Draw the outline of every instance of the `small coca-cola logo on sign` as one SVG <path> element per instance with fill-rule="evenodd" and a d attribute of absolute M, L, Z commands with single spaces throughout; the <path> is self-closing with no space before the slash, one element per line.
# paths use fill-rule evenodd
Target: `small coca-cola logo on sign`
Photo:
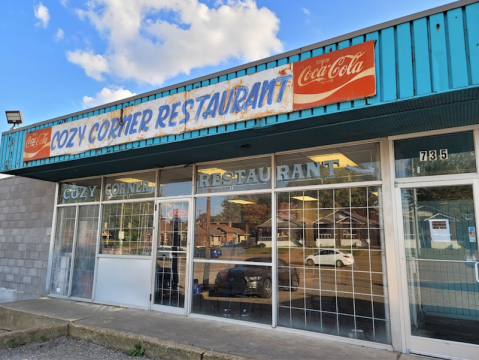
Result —
<path fill-rule="evenodd" d="M 29 161 L 49 157 L 50 155 L 51 127 L 31 132 L 26 134 L 25 140 L 23 161 Z"/>
<path fill-rule="evenodd" d="M 37 135 L 39 136 L 32 136 L 27 139 L 25 145 L 26 148 L 35 147 L 37 146 L 42 147 L 49 142 L 48 134 L 44 133 L 41 133 Z"/>
<path fill-rule="evenodd" d="M 330 59 L 319 60 L 315 63 L 320 65 L 313 68 L 310 66 L 306 67 L 301 73 L 298 80 L 298 86 L 306 86 L 314 82 L 322 82 L 339 77 L 354 75 L 359 73 L 364 69 L 363 62 L 359 60 L 364 54 L 366 52 L 359 52 L 355 55 L 347 55 L 339 58 L 331 64 L 327 64 Z"/>
<path fill-rule="evenodd" d="M 374 95 L 376 91 L 375 82 L 374 43 L 371 41 L 360 44 L 295 63 L 293 68 L 294 82 L 294 109 L 296 110 L 356 99 L 362 98 Z"/>

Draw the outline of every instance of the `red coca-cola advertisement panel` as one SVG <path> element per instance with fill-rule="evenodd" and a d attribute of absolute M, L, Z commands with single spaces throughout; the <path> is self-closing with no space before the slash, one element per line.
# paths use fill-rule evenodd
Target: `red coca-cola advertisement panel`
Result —
<path fill-rule="evenodd" d="M 43 129 L 32 132 L 26 133 L 24 150 L 23 161 L 30 161 L 38 159 L 46 158 L 50 156 L 51 127 Z"/>
<path fill-rule="evenodd" d="M 294 110 L 297 110 L 368 97 L 376 94 L 375 64 L 374 53 L 374 41 L 369 41 L 360 44 L 295 63 L 293 67 L 294 87 Z"/>

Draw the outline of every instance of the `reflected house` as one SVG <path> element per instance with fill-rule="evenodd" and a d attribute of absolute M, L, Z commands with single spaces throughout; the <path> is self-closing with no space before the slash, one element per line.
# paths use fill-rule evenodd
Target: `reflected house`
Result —
<path fill-rule="evenodd" d="M 202 222 L 203 223 L 195 223 L 195 247 L 205 247 L 207 244 L 207 238 L 206 223 Z M 217 224 L 210 224 L 209 233 L 210 242 L 210 246 L 219 246 L 222 242 L 223 236 L 223 232 L 217 229 Z"/>
<path fill-rule="evenodd" d="M 442 202 L 431 201 L 426 204 L 425 202 L 418 202 L 418 206 L 416 210 L 412 210 L 403 213 L 405 237 L 405 246 L 409 249 L 419 248 L 428 249 L 457 249 L 468 248 L 469 240 L 467 233 L 458 232 L 458 229 L 463 229 L 469 226 L 474 226 L 475 221 L 474 216 L 473 203 L 468 201 L 461 201 L 460 205 L 445 204 Z M 415 216 L 415 211 L 417 214 L 417 220 Z M 444 230 L 439 228 L 444 226 Z M 417 225 L 417 232 L 415 229 Z"/>
<path fill-rule="evenodd" d="M 358 213 L 363 209 L 357 209 L 355 213 L 342 209 L 338 209 L 314 221 L 315 229 L 315 245 L 318 247 L 332 247 L 336 246 L 345 247 L 380 247 L 380 239 L 376 237 L 370 237 L 371 229 L 379 228 L 379 220 L 373 218 L 374 213 L 370 213 L 369 219 L 366 212 L 364 215 Z M 365 208 L 363 211 L 367 211 Z"/>
<path fill-rule="evenodd" d="M 239 244 L 243 241 L 246 241 L 250 234 L 246 231 L 236 227 L 233 227 L 231 221 L 228 225 L 219 223 L 215 223 L 217 224 L 211 226 L 222 233 L 221 245 L 226 245 L 224 244 L 233 245 Z"/>
<path fill-rule="evenodd" d="M 286 212 L 283 212 L 279 215 L 277 215 L 276 220 L 278 232 L 277 241 L 279 247 L 288 247 L 301 246 L 304 242 L 303 230 L 306 228 L 312 228 L 312 221 L 305 219 L 299 219 Z M 266 234 L 271 233 L 272 223 L 272 219 L 271 218 L 257 227 L 265 230 L 262 231 Z M 263 243 L 267 247 L 271 247 L 272 236 L 261 236 L 259 243 Z"/>
<path fill-rule="evenodd" d="M 187 248 L 187 228 L 183 226 L 185 223 L 181 221 L 178 221 L 178 229 L 177 227 L 179 244 L 173 244 L 174 226 L 174 222 L 169 218 L 161 218 L 160 221 L 160 228 L 158 240 L 158 247 L 166 247 L 179 246 L 183 248 Z M 146 234 L 146 238 L 145 241 L 151 241 L 151 234 Z"/>

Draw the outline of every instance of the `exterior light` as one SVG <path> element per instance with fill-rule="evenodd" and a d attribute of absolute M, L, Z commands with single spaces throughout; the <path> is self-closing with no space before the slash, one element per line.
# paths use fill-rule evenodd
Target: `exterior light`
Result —
<path fill-rule="evenodd" d="M 18 126 L 23 123 L 23 119 L 22 116 L 21 111 L 17 110 L 19 111 L 5 111 L 8 125 L 9 124 L 13 124 L 12 130 L 13 129 L 18 125 Z"/>

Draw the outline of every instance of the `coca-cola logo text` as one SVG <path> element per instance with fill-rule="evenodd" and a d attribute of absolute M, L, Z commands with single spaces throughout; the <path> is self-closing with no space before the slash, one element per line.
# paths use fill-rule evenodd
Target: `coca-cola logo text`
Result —
<path fill-rule="evenodd" d="M 41 147 L 49 142 L 48 134 L 46 133 L 42 133 L 44 134 L 40 134 L 36 137 L 33 137 L 33 136 L 27 139 L 25 145 L 26 148 L 33 147 Z"/>
<path fill-rule="evenodd" d="M 307 66 L 301 73 L 298 80 L 298 86 L 305 86 L 314 82 L 318 82 L 329 81 L 338 76 L 341 77 L 345 75 L 352 75 L 360 73 L 363 69 L 363 62 L 358 60 L 366 53 L 364 51 L 356 53 L 356 55 L 346 55 L 338 58 L 333 63 L 328 65 L 329 58 L 320 60 L 316 62 L 320 66 L 313 69 L 311 66 Z"/>

